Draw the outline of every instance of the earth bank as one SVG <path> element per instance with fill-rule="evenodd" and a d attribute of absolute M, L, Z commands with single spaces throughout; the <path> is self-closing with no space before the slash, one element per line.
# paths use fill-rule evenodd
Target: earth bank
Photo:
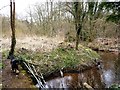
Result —
<path fill-rule="evenodd" d="M 65 42 L 61 43 L 57 46 L 58 47 L 52 49 L 48 52 L 46 51 L 42 52 L 41 50 L 34 50 L 23 48 L 16 48 L 15 52 L 15 56 L 17 60 L 24 60 L 35 65 L 36 65 L 36 69 L 38 73 L 42 73 L 45 78 L 50 77 L 50 75 L 54 74 L 58 75 L 60 70 L 62 70 L 64 72 L 77 72 L 88 69 L 96 64 L 96 61 L 99 60 L 100 56 L 94 51 L 89 48 L 82 46 L 84 45 L 79 45 L 79 50 L 75 50 L 74 48 L 75 48 L 73 44 L 69 43 L 63 43 Z M 12 86 L 13 86 L 15 85 L 16 81 L 14 83 L 14 79 L 16 79 L 16 76 L 15 78 L 11 78 L 13 76 L 10 71 L 9 74 L 8 74 L 6 70 L 10 70 L 10 68 L 9 64 L 8 63 L 9 68 L 8 69 L 4 69 L 7 67 L 4 67 L 5 66 L 3 62 L 3 66 L 3 69 L 6 74 L 4 77 L 7 77 L 7 75 L 11 74 L 8 78 L 3 81 L 8 83 L 2 83 L 5 85 Z M 2 53 L 2 57 L 4 61 L 6 59 L 8 54 L 8 50 L 4 50 Z M 20 79 L 22 78 L 18 78 L 17 81 L 23 83 L 23 84 L 17 87 L 18 88 L 22 87 L 26 87 L 26 85 L 24 83 L 26 83 L 26 81 L 24 82 Z M 28 85 L 32 86 L 31 85 L 29 82 L 30 80 L 31 79 L 26 77 L 30 76 L 25 73 L 25 79 L 28 80 Z M 10 83 L 9 77 L 10 78 L 13 80 L 12 85 Z M 19 72 L 22 72 L 22 68 L 21 71 Z M 8 60 L 7 63 L 9 62 Z M 4 86 L 6 87 L 8 86 Z"/>
<path fill-rule="evenodd" d="M 101 57 L 94 51 L 88 48 L 81 45 L 79 45 L 79 50 L 75 50 L 74 47 L 75 46 L 69 45 L 71 44 L 65 45 L 62 44 L 57 48 L 48 53 L 46 52 L 33 52 L 26 49 L 24 49 L 16 51 L 16 56 L 18 60 L 24 60 L 28 62 L 36 65 L 37 66 L 36 69 L 39 74 L 39 72 L 41 73 L 45 76 L 48 76 L 53 73 L 58 72 L 61 70 L 64 72 L 70 72 L 74 71 L 75 72 L 79 72 L 80 70 L 84 70 L 89 68 L 95 65 L 97 60 Z"/>

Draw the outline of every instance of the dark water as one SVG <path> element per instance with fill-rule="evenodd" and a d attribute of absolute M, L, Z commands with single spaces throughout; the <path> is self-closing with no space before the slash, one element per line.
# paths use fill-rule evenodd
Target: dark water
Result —
<path fill-rule="evenodd" d="M 103 70 L 102 76 L 103 80 L 106 85 L 106 87 L 108 87 L 114 84 L 120 84 L 120 61 L 119 54 L 111 53 L 104 53 L 106 52 L 102 53 L 103 52 L 99 53 L 101 55 L 103 63 L 103 68 L 102 72 Z"/>
<path fill-rule="evenodd" d="M 111 53 L 107 53 L 103 52 L 105 53 L 100 52 L 99 54 L 101 55 L 103 64 L 102 65 L 102 69 L 98 69 L 97 67 L 93 67 L 92 69 L 84 71 L 85 72 L 75 73 L 64 73 L 64 75 L 62 78 L 61 76 L 55 77 L 49 77 L 51 78 L 47 81 L 47 85 L 52 88 L 80 88 L 84 87 L 83 84 L 84 83 L 86 82 L 87 83 L 91 86 L 95 88 L 102 88 L 111 86 L 113 84 L 120 84 L 120 59 L 118 58 L 118 54 Z"/>

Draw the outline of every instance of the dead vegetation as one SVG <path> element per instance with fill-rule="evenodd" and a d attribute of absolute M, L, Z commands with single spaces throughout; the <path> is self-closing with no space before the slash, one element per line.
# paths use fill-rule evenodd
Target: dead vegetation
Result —
<path fill-rule="evenodd" d="M 63 41 L 64 39 L 61 37 L 50 38 L 43 36 L 45 37 L 30 37 L 18 38 L 16 44 L 16 49 L 23 48 L 30 49 L 28 50 L 37 51 L 44 52 L 48 51 L 48 52 L 53 49 L 57 47 L 59 43 Z M 11 40 L 9 38 L 5 39 L 3 37 L 2 42 L 2 50 L 4 51 L 5 50 L 9 50 L 10 48 L 10 42 Z"/>
<path fill-rule="evenodd" d="M 92 48 L 93 50 L 100 51 L 104 51 L 117 52 L 119 53 L 119 41 L 117 37 L 117 39 L 113 38 L 98 38 L 96 39 L 92 42 L 88 44 L 88 47 Z"/>

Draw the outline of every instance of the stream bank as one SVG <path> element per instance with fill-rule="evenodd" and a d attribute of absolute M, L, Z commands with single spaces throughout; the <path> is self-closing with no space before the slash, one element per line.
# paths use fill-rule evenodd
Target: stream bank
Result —
<path fill-rule="evenodd" d="M 39 72 L 43 74 L 43 76 L 47 77 L 53 73 L 58 72 L 61 70 L 64 72 L 73 72 L 71 71 L 79 72 L 80 70 L 84 70 L 89 68 L 95 65 L 97 61 L 98 59 L 99 61 L 100 56 L 94 51 L 88 48 L 81 45 L 79 45 L 79 50 L 75 50 L 74 47 L 69 44 L 70 45 L 64 46 L 62 45 L 48 53 L 48 52 L 41 53 L 39 52 L 35 52 L 29 51 L 25 49 L 26 50 L 22 50 L 16 53 L 16 55 L 19 61 L 20 60 L 22 59 L 30 63 L 32 63 L 37 66 L 36 69 L 38 73 L 39 73 Z"/>
<path fill-rule="evenodd" d="M 67 72 L 79 72 L 83 70 L 86 70 L 90 68 L 95 65 L 97 60 L 99 60 L 100 56 L 94 51 L 88 48 L 81 45 L 79 45 L 79 50 L 75 51 L 73 46 L 69 45 L 65 46 L 60 46 L 56 49 L 55 49 L 52 51 L 48 53 L 44 52 L 43 53 L 39 52 L 31 51 L 24 48 L 23 48 L 16 50 L 15 55 L 16 55 L 16 59 L 20 60 L 24 60 L 30 63 L 32 63 L 37 66 L 36 69 L 38 73 L 42 73 L 46 80 L 47 80 L 47 78 L 51 76 L 54 72 L 54 75 L 57 71 L 58 72 L 58 74 L 61 69 L 64 73 Z M 3 52 L 3 58 L 5 58 L 7 56 L 8 52 Z"/>
<path fill-rule="evenodd" d="M 98 52 L 98 53 L 101 57 L 102 64 L 102 68 L 100 69 L 99 69 L 95 67 L 93 67 L 88 70 L 84 70 L 83 72 L 75 73 L 71 72 L 73 73 L 64 73 L 63 77 L 59 76 L 61 75 L 54 77 L 56 76 L 52 76 L 47 79 L 47 85 L 48 85 L 53 88 L 59 88 L 57 87 L 61 88 L 65 87 L 66 88 L 81 88 L 81 87 L 83 88 L 81 83 L 87 82 L 90 85 L 96 90 L 106 90 L 106 88 L 109 88 L 111 90 L 119 90 L 120 86 L 120 62 L 119 57 L 118 55 L 111 52 Z"/>

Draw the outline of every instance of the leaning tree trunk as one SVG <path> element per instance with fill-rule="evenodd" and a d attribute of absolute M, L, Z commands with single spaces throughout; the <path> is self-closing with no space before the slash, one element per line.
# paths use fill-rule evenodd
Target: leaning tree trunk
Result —
<path fill-rule="evenodd" d="M 12 35 L 11 39 L 12 37 L 11 42 L 11 48 L 9 52 L 9 56 L 8 57 L 10 57 L 12 55 L 14 55 L 14 51 L 16 43 L 15 32 L 15 1 L 13 1 L 13 12 L 12 9 L 12 0 L 10 0 L 10 13 L 11 25 Z"/>

